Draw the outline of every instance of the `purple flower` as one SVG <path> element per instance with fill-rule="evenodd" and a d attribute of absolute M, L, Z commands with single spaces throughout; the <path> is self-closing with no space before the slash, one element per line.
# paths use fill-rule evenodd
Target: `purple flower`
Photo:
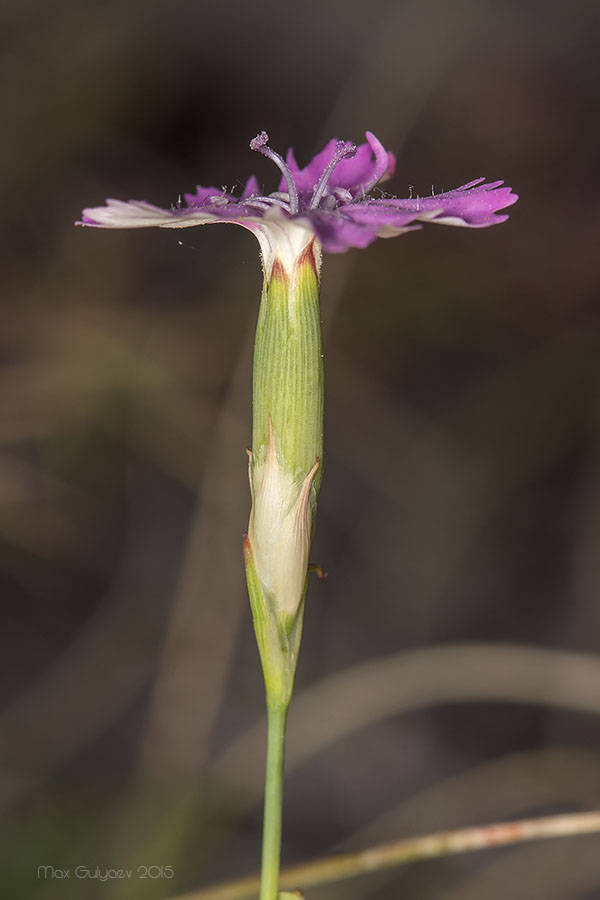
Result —
<path fill-rule="evenodd" d="M 343 252 L 352 247 L 366 247 L 378 237 L 389 237 L 420 228 L 423 221 L 476 228 L 499 224 L 509 217 L 496 214 L 519 199 L 502 181 L 487 183 L 481 178 L 451 191 L 424 197 L 401 199 L 383 194 L 373 198 L 371 191 L 394 173 L 395 159 L 371 132 L 366 132 L 367 143 L 360 145 L 333 139 L 301 170 L 290 148 L 286 161 L 268 146 L 268 135 L 263 132 L 250 142 L 250 147 L 271 159 L 283 173 L 278 191 L 263 195 L 254 176 L 249 179 L 239 198 L 223 189 L 199 187 L 170 209 L 163 209 L 143 201 L 107 199 L 105 206 L 84 209 L 80 224 L 108 228 L 131 228 L 148 227 L 181 228 L 212 223 L 235 223 L 252 231 L 259 240 L 267 274 L 271 271 L 274 259 L 279 258 L 286 268 L 290 267 L 314 236 L 327 252 Z"/>

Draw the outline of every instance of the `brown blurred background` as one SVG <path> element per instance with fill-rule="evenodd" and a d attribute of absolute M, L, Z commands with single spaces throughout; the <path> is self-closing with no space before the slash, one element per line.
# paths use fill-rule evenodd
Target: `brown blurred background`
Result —
<path fill-rule="evenodd" d="M 168 204 L 197 183 L 232 186 L 255 172 L 268 191 L 279 181 L 273 166 L 249 150 L 248 141 L 264 127 L 280 152 L 292 145 L 304 163 L 333 135 L 359 141 L 369 128 L 399 157 L 393 192 L 447 190 L 478 177 L 503 178 L 522 196 L 506 225 L 481 232 L 435 227 L 325 260 L 322 292 L 327 384 L 326 464 L 313 557 L 330 575 L 310 585 L 289 747 L 284 846 L 285 862 L 436 829 L 600 805 L 599 646 L 600 435 L 598 345 L 600 7 L 597 2 L 454 0 L 143 2 L 23 3 L 2 3 L 1 275 L 0 564 L 2 611 L 0 780 L 2 897 L 48 900 L 151 900 L 256 870 L 260 842 L 263 692 L 245 592 L 240 543 L 249 511 L 244 449 L 250 441 L 251 344 L 260 287 L 257 245 L 241 228 L 106 233 L 72 227 L 82 208 L 115 196 Z M 414 897 L 420 900 L 591 900 L 600 896 L 599 839 L 586 837 L 423 864 L 308 894 L 311 900 Z M 95 868 L 135 868 L 130 880 L 100 881 Z"/>

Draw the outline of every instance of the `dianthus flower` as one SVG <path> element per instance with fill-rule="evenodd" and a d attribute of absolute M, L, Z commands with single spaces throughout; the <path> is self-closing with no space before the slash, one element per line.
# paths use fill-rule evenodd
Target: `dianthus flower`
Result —
<path fill-rule="evenodd" d="M 225 189 L 199 186 L 167 210 L 144 201 L 107 199 L 105 206 L 84 209 L 80 224 L 105 228 L 183 228 L 214 223 L 234 223 L 251 231 L 260 243 L 264 280 L 255 344 L 253 390 L 253 439 L 249 470 L 252 505 L 245 552 L 249 588 L 267 685 L 278 683 L 277 690 L 289 697 L 300 632 L 311 539 L 322 472 L 323 436 L 323 375 L 319 299 L 319 286 L 322 251 L 337 253 L 420 228 L 423 222 L 481 228 L 504 222 L 508 215 L 497 213 L 517 201 L 517 196 L 500 181 L 486 183 L 482 177 L 451 191 L 403 200 L 374 189 L 394 173 L 395 158 L 371 132 L 366 132 L 366 143 L 359 145 L 333 138 L 302 170 L 290 148 L 285 160 L 269 146 L 269 136 L 263 131 L 250 142 L 250 148 L 272 160 L 282 173 L 277 191 L 262 194 L 255 176 L 250 177 L 238 198 Z"/>
<path fill-rule="evenodd" d="M 105 206 L 84 209 L 80 224 L 105 228 L 183 228 L 214 223 L 235 223 L 253 232 L 260 244 L 264 281 L 255 342 L 253 389 L 253 439 L 249 470 L 252 507 L 244 554 L 258 640 L 268 685 L 278 683 L 278 690 L 289 698 L 301 625 L 311 539 L 322 472 L 323 436 L 323 375 L 319 299 L 322 250 L 337 253 L 420 228 L 423 222 L 481 228 L 504 222 L 508 215 L 497 213 L 517 201 L 517 196 L 500 181 L 486 183 L 482 177 L 451 191 L 403 200 L 374 189 L 394 173 L 395 158 L 371 132 L 366 132 L 366 143 L 359 145 L 333 138 L 302 170 L 290 148 L 285 160 L 269 146 L 269 136 L 263 131 L 250 142 L 250 148 L 272 160 L 282 173 L 277 191 L 262 194 L 255 176 L 250 177 L 238 198 L 225 189 L 199 186 L 167 210 L 144 201 L 107 199 Z"/>
<path fill-rule="evenodd" d="M 354 143 L 333 139 L 301 170 L 290 148 L 286 160 L 268 146 L 268 135 L 263 132 L 251 141 L 250 147 L 272 160 L 283 173 L 278 190 L 269 194 L 261 194 L 256 177 L 250 177 L 239 198 L 223 189 L 198 186 L 195 193 L 184 193 L 185 204 L 181 201 L 167 210 L 144 201 L 107 199 L 106 206 L 84 209 L 81 224 L 109 228 L 138 228 L 145 227 L 182 228 L 213 223 L 235 223 L 253 232 L 260 243 L 266 274 L 270 274 L 274 260 L 278 258 L 289 272 L 306 245 L 315 237 L 324 251 L 338 253 L 354 247 L 364 248 L 378 237 L 389 238 L 421 227 L 422 222 L 480 228 L 504 222 L 508 216 L 496 214 L 517 201 L 517 196 L 500 181 L 486 183 L 482 177 L 451 191 L 421 197 L 401 199 L 391 196 L 371 196 L 377 185 L 391 177 L 395 168 L 395 158 L 371 132 L 366 132 L 367 143 L 357 147 Z"/>
<path fill-rule="evenodd" d="M 238 197 L 224 189 L 200 187 L 166 210 L 144 201 L 107 199 L 105 206 L 84 209 L 80 224 L 108 228 L 182 228 L 213 223 L 235 223 L 254 233 L 260 244 L 264 278 L 254 349 L 252 449 L 249 453 L 249 476 L 252 504 L 248 533 L 244 538 L 246 573 L 255 630 L 265 678 L 269 728 L 260 900 L 277 900 L 278 880 L 281 833 L 281 793 L 285 723 L 292 690 L 301 635 L 308 571 L 308 561 L 322 471 L 323 447 L 323 369 L 319 297 L 322 250 L 335 253 L 369 245 L 378 237 L 390 237 L 422 227 L 423 222 L 480 228 L 503 222 L 508 216 L 497 214 L 518 199 L 501 181 L 487 183 L 481 178 L 448 192 L 403 200 L 380 192 L 373 197 L 374 189 L 394 173 L 395 159 L 369 131 L 363 145 L 333 139 L 301 170 L 290 149 L 285 160 L 270 147 L 264 131 L 251 141 L 250 147 L 275 162 L 282 175 L 278 190 L 264 195 L 252 176 Z"/>

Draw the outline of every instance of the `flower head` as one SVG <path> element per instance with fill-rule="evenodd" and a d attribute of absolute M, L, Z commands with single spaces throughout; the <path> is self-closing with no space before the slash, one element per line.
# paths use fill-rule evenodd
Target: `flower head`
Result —
<path fill-rule="evenodd" d="M 315 236 L 326 252 L 343 252 L 352 247 L 366 247 L 378 237 L 389 237 L 420 228 L 423 221 L 478 228 L 501 223 L 509 216 L 496 214 L 519 199 L 502 181 L 487 183 L 480 178 L 451 191 L 424 197 L 401 199 L 388 195 L 372 196 L 373 189 L 393 174 L 396 159 L 371 132 L 366 132 L 367 143 L 360 145 L 333 139 L 301 170 L 290 148 L 286 160 L 269 147 L 267 134 L 263 132 L 250 142 L 250 147 L 273 161 L 283 174 L 278 190 L 269 194 L 262 194 L 255 176 L 249 179 L 240 196 L 211 187 L 198 187 L 169 209 L 160 208 L 144 201 L 107 199 L 105 206 L 84 209 L 80 224 L 108 228 L 133 228 L 146 227 L 181 228 L 212 223 L 235 223 L 252 231 L 259 240 L 266 272 L 270 273 L 275 257 L 291 272 L 294 261 Z"/>

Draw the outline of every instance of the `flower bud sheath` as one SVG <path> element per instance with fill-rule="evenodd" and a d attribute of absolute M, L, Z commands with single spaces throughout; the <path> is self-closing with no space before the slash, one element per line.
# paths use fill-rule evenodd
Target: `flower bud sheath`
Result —
<path fill-rule="evenodd" d="M 304 246 L 284 262 L 276 256 L 265 277 L 255 339 L 253 379 L 253 440 L 249 471 L 252 496 L 252 508 L 245 550 L 249 589 L 257 638 L 264 670 L 268 701 L 287 706 L 291 693 L 301 631 L 309 552 L 322 469 L 323 435 L 323 371 L 319 293 L 320 248 L 311 235 Z"/>

